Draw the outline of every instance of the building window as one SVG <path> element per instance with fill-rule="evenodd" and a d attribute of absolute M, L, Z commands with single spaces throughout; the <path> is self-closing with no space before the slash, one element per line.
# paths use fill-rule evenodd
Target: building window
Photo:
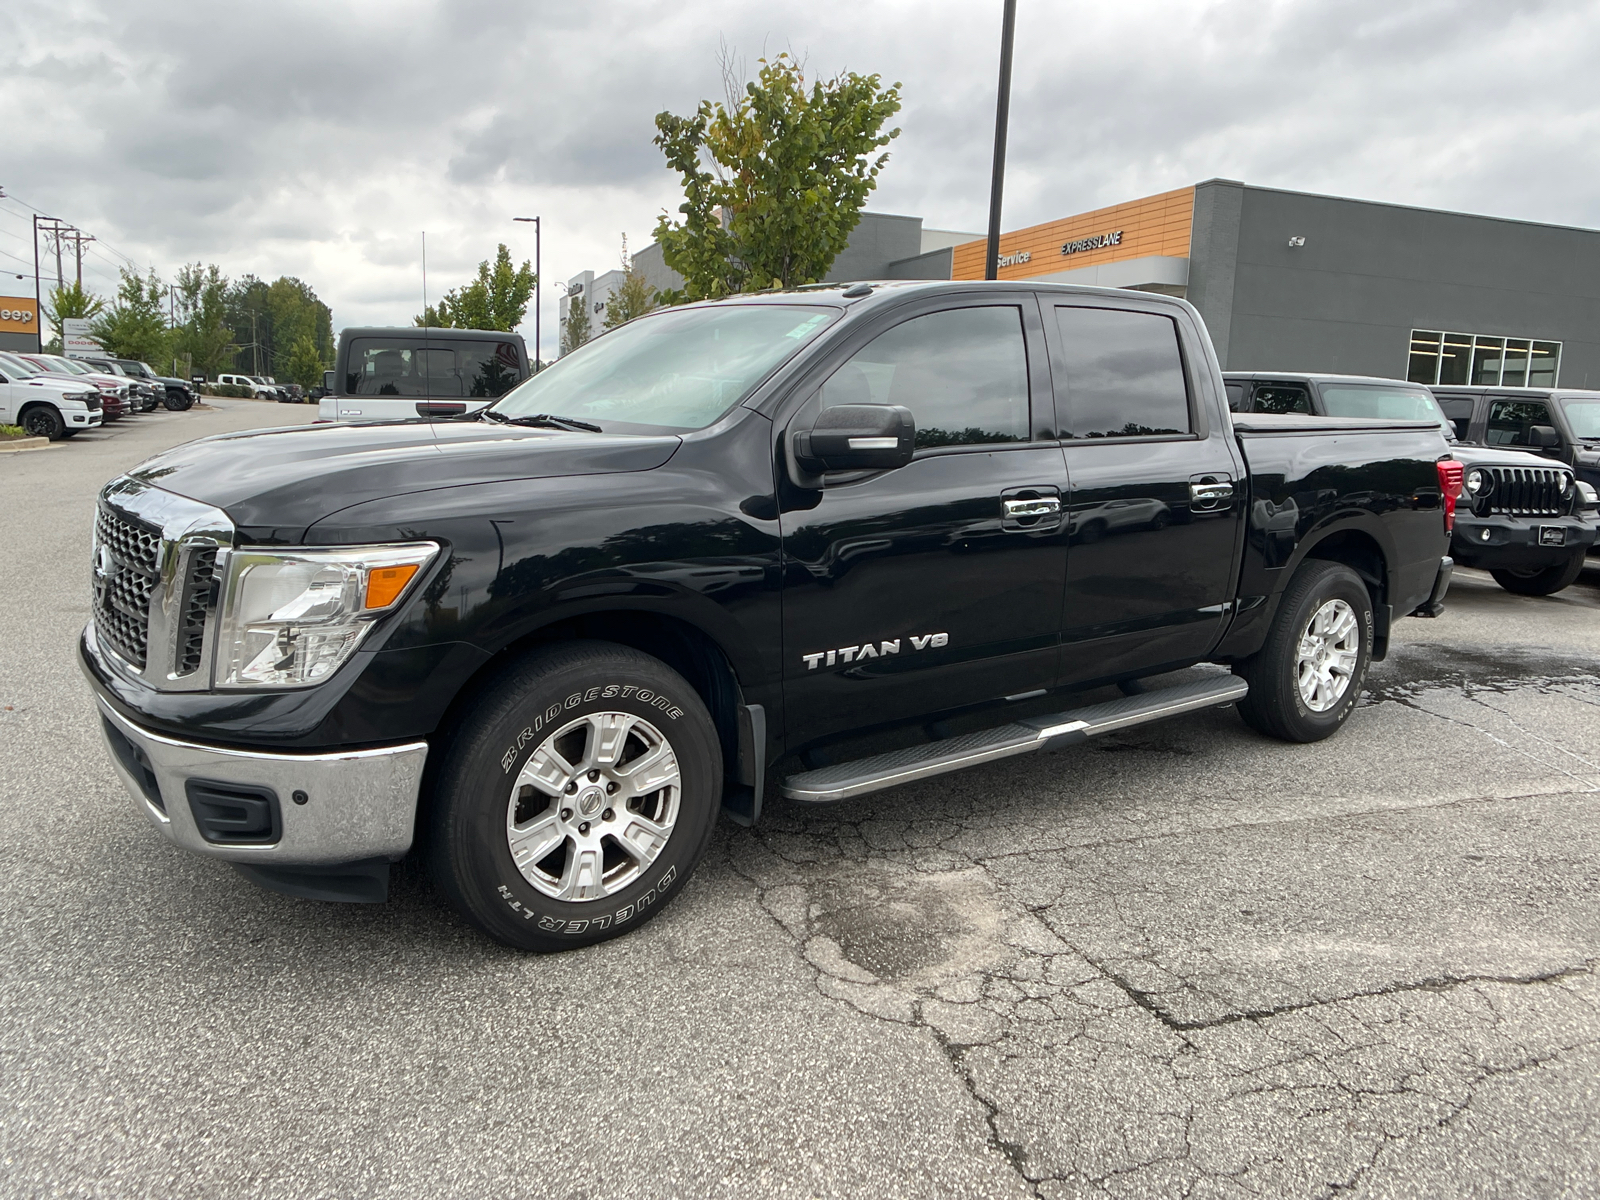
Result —
<path fill-rule="evenodd" d="M 1557 386 L 1562 343 L 1554 341 L 1437 331 L 1413 330 L 1411 337 L 1407 376 L 1409 382 L 1428 384 L 1549 387 Z"/>

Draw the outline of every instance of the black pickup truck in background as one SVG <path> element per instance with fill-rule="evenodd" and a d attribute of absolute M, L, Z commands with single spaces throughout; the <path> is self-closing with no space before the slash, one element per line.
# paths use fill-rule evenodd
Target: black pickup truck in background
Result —
<path fill-rule="evenodd" d="M 324 388 L 319 400 L 319 421 L 345 423 L 405 419 L 447 419 L 474 413 L 488 406 L 531 374 L 524 338 L 513 332 L 411 327 L 352 327 L 341 330 L 334 369 L 324 373 Z"/>
<path fill-rule="evenodd" d="M 263 886 L 320 899 L 383 899 L 391 863 L 417 848 L 459 910 L 496 939 L 538 951 L 584 945 L 632 929 L 676 895 L 704 852 L 719 808 L 745 824 L 758 819 L 769 786 L 796 803 L 825 803 L 1207 707 L 1235 704 L 1246 723 L 1276 738 L 1311 742 L 1341 728 L 1399 616 L 1437 608 L 1450 578 L 1449 529 L 1462 472 L 1434 421 L 1230 414 L 1212 345 L 1193 307 L 1162 295 L 1059 286 L 909 282 L 808 288 L 668 309 L 607 332 L 466 420 L 308 427 L 210 438 L 163 454 L 105 487 L 98 510 L 93 615 L 80 647 L 113 761 L 139 808 L 175 844 L 230 862 Z M 847 747 L 872 730 L 898 747 L 871 753 Z M 1213 663 L 1163 687 L 1139 681 Z"/>
<path fill-rule="evenodd" d="M 1234 412 L 1314 413 L 1328 415 L 1435 420 L 1464 470 L 1464 492 L 1458 507 L 1450 551 L 1457 565 L 1486 569 L 1505 590 L 1527 595 L 1549 595 L 1568 587 L 1578 578 L 1597 539 L 1596 493 L 1592 484 L 1580 478 L 1557 457 L 1541 457 L 1512 447 L 1536 444 L 1555 446 L 1554 431 L 1540 428 L 1552 408 L 1548 400 L 1531 409 L 1529 401 L 1501 395 L 1481 413 L 1493 423 L 1487 429 L 1471 420 L 1472 400 L 1466 399 L 1465 417 L 1453 421 L 1427 386 L 1378 377 L 1287 372 L 1227 372 L 1223 377 Z M 1600 423 L 1600 396 L 1595 396 L 1596 423 Z"/>

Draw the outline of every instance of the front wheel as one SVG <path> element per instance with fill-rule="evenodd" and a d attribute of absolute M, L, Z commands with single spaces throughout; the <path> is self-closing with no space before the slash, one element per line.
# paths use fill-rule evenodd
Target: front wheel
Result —
<path fill-rule="evenodd" d="M 52 408 L 41 405 L 30 409 L 23 415 L 21 425 L 30 436 L 47 438 L 51 441 L 61 440 L 67 428 L 60 415 Z"/>
<path fill-rule="evenodd" d="M 1250 684 L 1250 692 L 1238 706 L 1241 717 L 1257 731 L 1288 741 L 1305 743 L 1324 739 L 1340 729 L 1358 699 L 1370 661 L 1373 632 L 1373 612 L 1370 594 L 1361 578 L 1344 564 L 1310 559 L 1299 568 L 1284 591 L 1265 643 L 1258 653 L 1234 668 Z"/>
<path fill-rule="evenodd" d="M 1585 551 L 1581 549 L 1572 554 L 1565 562 L 1542 568 L 1507 568 L 1491 570 L 1491 575 L 1503 589 L 1517 594 L 1539 596 L 1551 595 L 1564 589 L 1576 581 L 1585 566 Z"/>
<path fill-rule="evenodd" d="M 707 849 L 722 790 L 722 755 L 713 723 L 700 697 L 677 673 L 647 654 L 607 642 L 571 642 L 530 655 L 489 685 L 465 714 L 439 773 L 430 826 L 430 856 L 435 878 L 460 912 L 491 937 L 518 948 L 542 952 L 575 948 L 618 936 L 654 917 L 681 889 Z"/>

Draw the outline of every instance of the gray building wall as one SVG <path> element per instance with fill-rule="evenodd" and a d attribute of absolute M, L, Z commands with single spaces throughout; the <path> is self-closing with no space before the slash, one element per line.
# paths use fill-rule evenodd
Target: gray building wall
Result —
<path fill-rule="evenodd" d="M 953 247 L 945 247 L 888 263 L 880 277 L 892 279 L 925 280 L 949 280 L 953 275 Z"/>
<path fill-rule="evenodd" d="M 1198 189 L 1191 274 L 1203 281 L 1194 301 L 1211 327 L 1221 361 L 1230 369 L 1297 369 L 1405 377 L 1413 328 L 1561 341 L 1560 384 L 1569 387 L 1600 386 L 1600 231 L 1298 193 L 1212 181 Z M 1232 195 L 1239 203 L 1231 282 L 1227 266 Z M 1304 237 L 1304 246 L 1291 248 L 1290 237 Z"/>
<path fill-rule="evenodd" d="M 920 255 L 922 251 L 922 218 L 866 212 L 862 214 L 845 248 L 834 261 L 824 282 L 841 282 L 884 278 L 891 263 Z"/>
<path fill-rule="evenodd" d="M 39 350 L 39 339 L 36 334 L 30 333 L 0 332 L 0 350 L 34 352 Z"/>

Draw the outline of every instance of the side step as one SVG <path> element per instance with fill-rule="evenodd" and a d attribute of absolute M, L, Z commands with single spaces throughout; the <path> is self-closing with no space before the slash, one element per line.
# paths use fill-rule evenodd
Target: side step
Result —
<path fill-rule="evenodd" d="M 1237 702 L 1249 692 L 1247 683 L 1232 675 L 1199 680 L 1047 716 L 1028 718 L 991 729 L 803 772 L 784 779 L 780 790 L 785 797 L 807 803 L 832 803 L 941 774 L 1034 751 L 1059 748 L 1114 731 L 1204 708 Z"/>

